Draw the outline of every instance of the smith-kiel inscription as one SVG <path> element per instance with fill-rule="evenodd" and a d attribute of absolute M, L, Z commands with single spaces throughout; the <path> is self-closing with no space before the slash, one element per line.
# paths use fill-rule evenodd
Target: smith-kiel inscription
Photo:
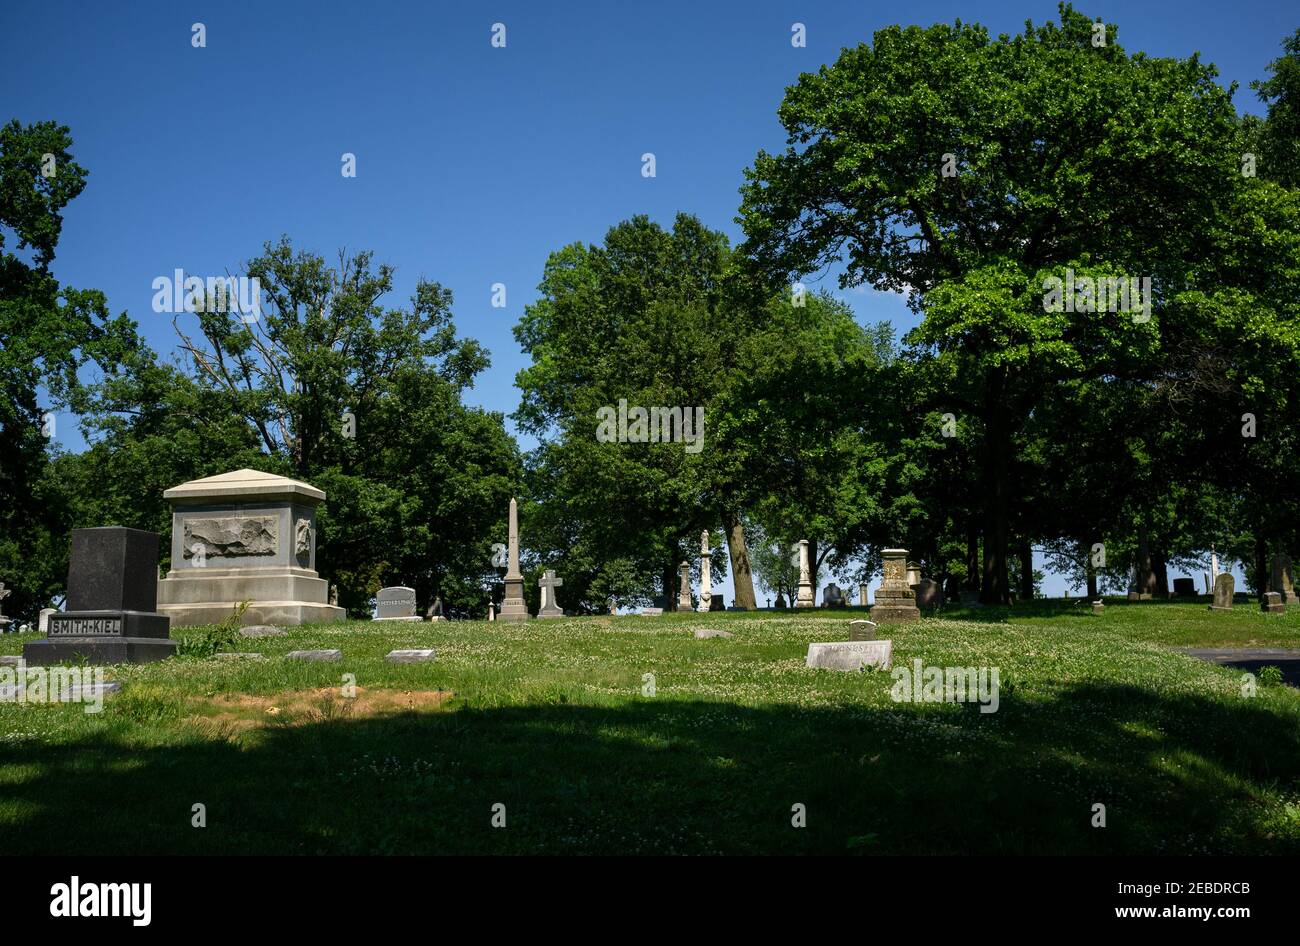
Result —
<path fill-rule="evenodd" d="M 52 615 L 48 622 L 48 636 L 120 636 L 122 632 L 122 622 L 120 618 L 74 618 Z"/>

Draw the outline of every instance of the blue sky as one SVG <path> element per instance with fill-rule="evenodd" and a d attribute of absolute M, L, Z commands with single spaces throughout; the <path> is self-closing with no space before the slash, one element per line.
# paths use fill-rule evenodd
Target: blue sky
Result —
<path fill-rule="evenodd" d="M 433 4 L 376 2 L 68 3 L 53 1 L 0 8 L 0 119 L 58 120 L 71 127 L 77 160 L 90 171 L 88 187 L 68 209 L 54 270 L 60 281 L 106 291 L 112 311 L 131 313 L 156 351 L 174 350 L 171 316 L 151 312 L 152 280 L 180 268 L 197 275 L 237 273 L 263 242 L 287 234 L 300 246 L 333 256 L 339 248 L 369 249 L 398 269 L 391 305 L 403 304 L 420 276 L 453 289 L 458 329 L 486 345 L 494 361 L 467 399 L 509 414 L 518 404 L 513 376 L 526 362 L 509 331 L 535 292 L 547 254 L 571 241 L 598 241 L 612 224 L 640 212 L 666 223 L 683 210 L 736 237 L 737 190 L 756 150 L 784 144 L 775 113 L 785 87 L 892 22 L 980 21 L 994 32 L 1018 32 L 1026 19 L 1055 19 L 1056 2 L 859 4 L 818 2 Z M 1162 57 L 1199 53 L 1239 85 L 1238 108 L 1260 111 L 1248 81 L 1260 77 L 1297 21 L 1293 3 L 1171 1 L 1076 3 L 1081 11 L 1119 24 L 1121 44 Z M 862 321 L 891 318 L 902 331 L 914 323 L 900 298 L 868 291 L 846 294 Z M 81 446 L 70 418 L 60 418 L 59 439 L 71 449 Z M 507 285 L 507 308 L 490 307 L 491 285 Z M 794 22 L 806 24 L 807 48 L 790 46 Z M 207 48 L 192 48 L 191 24 L 205 24 Z M 357 177 L 339 174 L 344 152 L 356 154 Z M 642 178 L 640 157 L 655 153 L 657 177 Z M 495 21 L 506 24 L 506 48 L 489 44 Z"/>

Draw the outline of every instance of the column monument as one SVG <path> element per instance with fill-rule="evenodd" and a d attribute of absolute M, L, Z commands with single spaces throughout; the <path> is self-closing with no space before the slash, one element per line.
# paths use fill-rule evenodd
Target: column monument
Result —
<path fill-rule="evenodd" d="M 706 612 L 710 610 L 712 601 L 711 562 L 709 534 L 708 530 L 702 532 L 700 559 L 701 575 L 700 610 Z"/>
<path fill-rule="evenodd" d="M 811 608 L 815 606 L 814 591 L 811 579 L 811 570 L 809 558 L 808 540 L 803 539 L 799 541 L 799 563 L 800 575 L 795 608 Z"/>
<path fill-rule="evenodd" d="M 516 498 L 511 498 L 509 506 L 508 542 L 508 555 L 507 570 L 504 580 L 505 589 L 503 602 L 496 620 L 503 621 L 525 621 L 530 618 L 523 597 L 523 577 L 519 567 L 519 555 L 517 509 Z"/>

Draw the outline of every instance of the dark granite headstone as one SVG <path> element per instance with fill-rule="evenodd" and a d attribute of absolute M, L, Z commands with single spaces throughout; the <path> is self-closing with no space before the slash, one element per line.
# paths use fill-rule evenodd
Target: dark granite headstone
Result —
<path fill-rule="evenodd" d="M 709 608 L 709 611 L 723 611 L 727 610 L 722 594 L 718 592 L 714 592 L 712 595 Z"/>
<path fill-rule="evenodd" d="M 1196 597 L 1196 591 L 1194 579 L 1189 577 L 1181 577 L 1173 579 L 1173 592 L 1176 597 Z"/>
<path fill-rule="evenodd" d="M 931 579 L 923 579 L 913 586 L 917 607 L 921 610 L 928 610 L 941 606 L 943 602 L 943 593 L 939 583 Z"/>
<path fill-rule="evenodd" d="M 49 615 L 47 637 L 24 645 L 24 657 L 28 664 L 41 665 L 84 660 L 94 664 L 151 662 L 174 655 L 177 644 L 169 639 L 170 618 L 157 612 L 158 534 L 121 527 L 103 527 L 73 531 L 68 582 L 67 610 Z"/>
<path fill-rule="evenodd" d="M 846 600 L 842 591 L 837 584 L 832 583 L 827 585 L 823 592 L 823 607 L 830 608 L 843 608 L 847 606 Z"/>
<path fill-rule="evenodd" d="M 117 610 L 151 612 L 156 610 L 157 598 L 159 535 L 122 526 L 73 530 L 72 537 L 66 609 L 70 611 Z"/>

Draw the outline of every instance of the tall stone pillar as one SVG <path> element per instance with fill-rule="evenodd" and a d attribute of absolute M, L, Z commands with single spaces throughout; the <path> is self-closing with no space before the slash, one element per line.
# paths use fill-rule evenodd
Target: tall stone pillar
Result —
<path fill-rule="evenodd" d="M 689 572 L 689 563 L 684 561 L 679 565 L 680 579 L 680 586 L 678 598 L 677 609 L 688 611 L 692 609 Z"/>
<path fill-rule="evenodd" d="M 711 561 L 709 532 L 705 529 L 702 533 L 700 559 L 701 571 L 700 611 L 710 611 L 712 599 L 711 570 Z"/>
<path fill-rule="evenodd" d="M 525 621 L 530 618 L 523 597 L 523 578 L 519 565 L 519 554 L 517 508 L 516 498 L 511 498 L 509 506 L 508 539 L 508 553 L 507 570 L 504 581 L 505 586 L 503 602 L 497 620 L 504 621 Z"/>
<path fill-rule="evenodd" d="M 808 545 L 808 540 L 800 539 L 799 544 L 799 561 L 800 575 L 795 608 L 811 608 L 815 606 L 815 594 L 811 579 L 811 570 Z"/>

